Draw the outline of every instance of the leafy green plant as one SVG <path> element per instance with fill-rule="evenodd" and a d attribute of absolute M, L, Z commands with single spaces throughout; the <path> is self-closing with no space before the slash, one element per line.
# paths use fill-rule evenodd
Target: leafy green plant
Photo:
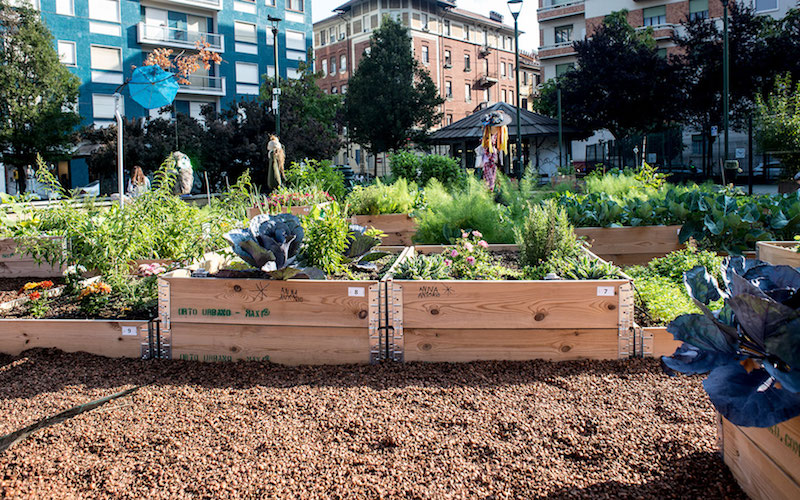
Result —
<path fill-rule="evenodd" d="M 112 288 L 108 284 L 101 281 L 96 281 L 87 285 L 79 292 L 78 299 L 81 311 L 88 317 L 96 317 L 104 308 L 108 307 L 111 298 Z"/>
<path fill-rule="evenodd" d="M 564 259 L 574 257 L 579 253 L 580 245 L 569 222 L 565 210 L 557 205 L 554 200 L 546 200 L 539 205 L 532 205 L 521 227 L 516 232 L 516 238 L 520 251 L 520 261 L 523 266 L 535 267 L 550 259 Z"/>
<path fill-rule="evenodd" d="M 392 184 L 384 184 L 378 179 L 374 184 L 367 186 L 356 186 L 347 198 L 348 213 L 355 215 L 370 215 L 391 214 L 410 213 L 418 203 L 419 197 L 419 192 L 415 184 L 409 184 L 405 178 L 400 178 Z"/>
<path fill-rule="evenodd" d="M 407 258 L 396 267 L 394 275 L 394 279 L 407 280 L 440 280 L 449 279 L 451 269 L 444 256 L 440 254 L 434 255 L 418 255 Z"/>
<path fill-rule="evenodd" d="M 646 276 L 642 277 L 635 277 L 636 303 L 638 309 L 643 310 L 654 324 L 665 325 L 680 315 L 698 312 L 697 308 L 688 296 L 683 285 L 679 285 L 669 278 L 660 276 Z"/>
<path fill-rule="evenodd" d="M 287 185 L 295 189 L 311 188 L 319 189 L 328 193 L 339 201 L 345 200 L 346 190 L 343 173 L 333 167 L 329 161 L 321 161 L 308 159 L 301 163 L 292 163 L 286 171 Z"/>
<path fill-rule="evenodd" d="M 460 238 L 456 240 L 454 245 L 447 247 L 443 253 L 444 263 L 450 270 L 451 275 L 456 279 L 467 280 L 499 280 L 517 274 L 498 263 L 488 250 L 488 243 L 482 239 L 483 235 L 478 231 L 474 230 L 470 232 L 464 231 Z"/>
<path fill-rule="evenodd" d="M 403 178 L 410 182 L 415 182 L 419 179 L 420 161 L 419 156 L 412 152 L 407 150 L 401 150 L 390 155 L 389 160 L 390 170 L 393 177 L 397 179 Z"/>
<path fill-rule="evenodd" d="M 562 273 L 563 278 L 575 280 L 599 280 L 616 279 L 620 278 L 622 273 L 620 269 L 611 263 L 592 258 L 587 255 L 579 255 L 568 260 Z"/>
<path fill-rule="evenodd" d="M 421 158 L 419 169 L 420 174 L 416 182 L 422 186 L 426 186 L 431 179 L 435 179 L 447 186 L 461 183 L 465 176 L 465 172 L 461 168 L 457 160 L 449 156 L 435 155 L 426 155 Z"/>
<path fill-rule="evenodd" d="M 323 208 L 318 206 L 313 208 L 307 217 L 303 218 L 302 225 L 305 232 L 305 243 L 303 251 L 304 257 L 308 265 L 317 267 L 329 274 L 338 274 L 345 270 L 345 260 L 344 256 L 348 246 L 348 237 L 350 226 L 339 203 L 334 202 Z"/>
<path fill-rule="evenodd" d="M 671 357 L 661 358 L 669 369 L 690 374 L 709 373 L 703 385 L 716 409 L 733 424 L 748 427 L 769 427 L 800 415 L 800 295 L 800 271 L 787 266 L 773 266 L 757 261 L 746 261 L 742 256 L 726 259 L 723 275 L 725 285 L 722 289 L 715 278 L 704 268 L 698 266 L 685 274 L 684 281 L 692 298 L 703 313 L 681 315 L 669 324 L 668 331 L 682 344 Z M 711 302 L 724 299 L 724 306 L 716 313 L 707 308 Z"/>
<path fill-rule="evenodd" d="M 259 214 L 251 220 L 248 228 L 232 230 L 225 235 L 225 239 L 230 243 L 232 250 L 248 264 L 256 268 L 269 273 L 274 279 L 288 279 L 303 271 L 294 265 L 303 241 L 304 232 L 299 220 L 296 216 L 289 214 L 270 215 L 264 214 Z"/>
<path fill-rule="evenodd" d="M 682 285 L 684 273 L 696 267 L 700 266 L 710 269 L 718 280 L 722 280 L 721 270 L 723 258 L 718 256 L 715 252 L 698 250 L 691 245 L 687 248 L 670 253 L 664 257 L 652 259 L 647 265 L 643 273 L 648 276 L 655 277 L 663 277 L 668 279 L 677 285 Z"/>
<path fill-rule="evenodd" d="M 328 192 L 313 186 L 304 187 L 300 189 L 296 189 L 285 186 L 281 186 L 265 197 L 261 203 L 262 210 L 266 212 L 275 214 L 283 212 L 287 207 L 308 206 L 333 201 L 333 197 Z"/>

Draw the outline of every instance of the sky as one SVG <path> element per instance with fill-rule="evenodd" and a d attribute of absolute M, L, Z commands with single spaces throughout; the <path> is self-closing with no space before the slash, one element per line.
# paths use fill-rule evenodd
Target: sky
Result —
<path fill-rule="evenodd" d="M 525 0 L 519 19 L 519 30 L 525 33 L 520 36 L 520 50 L 530 52 L 538 49 L 538 26 L 536 12 L 538 5 L 538 0 Z M 487 16 L 490 10 L 495 10 L 504 16 L 504 22 L 509 25 L 513 25 L 513 19 L 504 0 L 457 0 L 457 7 Z M 313 23 L 333 15 L 333 9 L 345 3 L 348 0 L 311 0 Z"/>

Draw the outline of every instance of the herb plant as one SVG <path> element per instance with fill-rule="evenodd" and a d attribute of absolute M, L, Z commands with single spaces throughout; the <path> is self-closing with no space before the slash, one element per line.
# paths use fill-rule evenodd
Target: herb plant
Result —
<path fill-rule="evenodd" d="M 343 201 L 346 195 L 346 191 L 343 173 L 333 167 L 329 161 L 306 160 L 302 163 L 292 163 L 286 171 L 287 186 L 296 189 L 306 189 L 310 188 L 319 189 L 328 193 L 334 198 L 339 201 Z"/>
<path fill-rule="evenodd" d="M 394 275 L 394 279 L 407 280 L 440 280 L 449 279 L 451 269 L 452 261 L 448 261 L 443 255 L 439 254 L 433 255 L 417 255 L 406 259 L 397 266 Z"/>
<path fill-rule="evenodd" d="M 545 200 L 541 205 L 531 205 L 528 215 L 522 225 L 516 232 L 516 238 L 520 251 L 520 261 L 523 266 L 536 267 L 548 260 L 557 260 L 566 259 L 577 256 L 580 248 L 580 244 L 577 239 L 565 211 L 552 200 Z"/>
<path fill-rule="evenodd" d="M 384 184 L 378 179 L 374 184 L 367 186 L 356 186 L 347 198 L 348 213 L 355 215 L 373 215 L 410 213 L 418 203 L 419 197 L 419 192 L 415 184 L 410 184 L 403 177 L 391 184 Z"/>

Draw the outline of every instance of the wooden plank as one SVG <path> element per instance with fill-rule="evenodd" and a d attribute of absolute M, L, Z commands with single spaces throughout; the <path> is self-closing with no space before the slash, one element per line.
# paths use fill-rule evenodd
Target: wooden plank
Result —
<path fill-rule="evenodd" d="M 33 257 L 19 252 L 17 244 L 14 240 L 10 238 L 0 239 L 0 277 L 7 278 L 32 277 L 33 278 L 49 278 L 61 276 L 64 268 L 63 266 L 54 266 L 48 263 L 44 262 L 40 265 Z M 47 239 L 61 239 L 59 238 L 51 237 Z"/>
<path fill-rule="evenodd" d="M 382 215 L 355 215 L 353 218 L 354 223 L 368 228 L 373 227 L 382 231 L 387 235 L 382 241 L 383 244 L 388 246 L 395 245 L 411 245 L 413 236 L 416 232 L 416 221 L 408 214 L 384 214 Z"/>
<path fill-rule="evenodd" d="M 630 282 L 625 280 L 571 281 L 461 281 L 453 280 L 431 281 L 397 281 L 403 287 L 404 319 L 404 328 L 510 328 L 538 329 L 589 328 L 619 328 L 619 286 Z M 599 296 L 610 287 L 612 296 Z"/>
<path fill-rule="evenodd" d="M 591 246 L 592 251 L 603 258 L 619 265 L 624 265 L 645 263 L 650 259 L 663 256 L 673 251 L 683 249 L 684 245 L 680 244 L 678 234 L 682 226 L 650 226 L 607 228 L 596 227 L 576 228 L 574 233 L 579 237 L 584 237 Z"/>
<path fill-rule="evenodd" d="M 789 448 L 793 452 L 797 450 L 797 440 L 793 441 L 793 445 L 788 446 L 779 440 L 767 430 L 763 429 L 768 435 L 761 432 L 751 434 L 759 438 L 757 442 L 740 428 L 723 419 L 722 423 L 723 445 L 723 458 L 743 490 L 752 500 L 795 500 L 800 498 L 800 484 L 797 480 L 797 473 L 800 456 L 795 453 L 793 457 L 785 454 L 781 447 Z M 796 428 L 798 419 L 780 425 Z M 776 462 L 783 459 L 784 455 L 788 457 L 789 462 Z M 781 450 L 779 457 L 774 454 L 777 450 Z"/>
<path fill-rule="evenodd" d="M 305 216 L 310 212 L 314 205 L 305 205 L 301 206 L 284 207 L 283 213 L 290 213 L 297 216 Z M 251 207 L 247 209 L 247 216 L 249 220 L 260 214 L 263 213 L 260 208 L 256 207 Z M 322 204 L 324 205 L 328 203 Z"/>
<path fill-rule="evenodd" d="M 200 324 L 172 323 L 172 359 L 186 359 L 204 361 L 260 360 L 289 365 L 354 364 L 370 362 L 369 328 L 303 327 L 239 325 L 229 324 Z"/>
<path fill-rule="evenodd" d="M 769 428 L 741 427 L 737 426 L 737 429 L 750 439 L 753 443 L 773 461 L 777 467 L 790 476 L 800 486 L 800 416 L 790 420 Z M 724 425 L 734 425 L 729 422 L 725 422 Z"/>
<path fill-rule="evenodd" d="M 0 352 L 16 355 L 27 349 L 38 348 L 57 348 L 67 352 L 85 352 L 110 357 L 141 358 L 141 344 L 147 340 L 147 321 L 99 320 L 58 320 L 36 319 L 1 319 L 0 324 Z M 124 327 L 135 327 L 137 335 L 122 335 Z"/>
<path fill-rule="evenodd" d="M 757 258 L 773 265 L 786 265 L 797 268 L 800 267 L 800 254 L 793 249 L 797 247 L 799 242 L 757 242 Z"/>
<path fill-rule="evenodd" d="M 170 322 L 238 324 L 301 326 L 358 327 L 368 328 L 368 289 L 376 281 L 340 281 L 292 280 L 286 281 L 247 279 L 198 278 L 181 278 L 167 275 L 162 278 L 170 284 Z"/>
<path fill-rule="evenodd" d="M 409 328 L 405 321 L 404 338 L 404 353 L 405 361 L 446 362 L 466 362 L 482 360 L 527 360 L 536 359 L 559 360 L 594 359 L 618 359 L 618 332 L 617 328 L 603 329 L 460 329 L 436 328 Z"/>
<path fill-rule="evenodd" d="M 646 357 L 652 357 L 671 356 L 682 343 L 673 339 L 673 335 L 667 332 L 666 327 L 646 327 L 641 329 L 643 332 L 643 355 Z"/>

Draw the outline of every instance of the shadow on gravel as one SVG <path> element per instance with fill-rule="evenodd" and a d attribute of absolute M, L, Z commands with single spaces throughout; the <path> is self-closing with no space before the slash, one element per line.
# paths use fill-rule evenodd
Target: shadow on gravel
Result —
<path fill-rule="evenodd" d="M 748 498 L 738 486 L 728 468 L 722 463 L 722 459 L 718 453 L 694 453 L 676 460 L 669 460 L 662 465 L 666 473 L 657 479 L 643 484 L 628 484 L 612 481 L 594 484 L 585 488 L 566 488 L 545 496 L 536 497 L 537 500 L 579 499 L 654 499 L 683 498 L 724 499 L 728 500 Z M 698 476 L 704 479 L 698 482 Z"/>
<path fill-rule="evenodd" d="M 192 386 L 204 388 L 244 389 L 254 386 L 289 388 L 300 386 L 341 388 L 364 387 L 379 390 L 402 388 L 411 386 L 439 388 L 466 387 L 485 387 L 540 382 L 570 391 L 570 376 L 610 376 L 621 379 L 647 373 L 662 373 L 656 360 L 572 361 L 555 363 L 541 360 L 518 362 L 423 363 L 364 365 L 308 366 L 291 367 L 261 362 L 203 363 L 194 361 L 162 360 L 111 359 L 84 353 L 66 353 L 53 349 L 33 349 L 14 357 L 0 354 L 0 399 L 29 398 L 43 392 L 55 392 L 66 386 L 80 385 L 88 389 L 116 389 L 129 385 Z"/>

